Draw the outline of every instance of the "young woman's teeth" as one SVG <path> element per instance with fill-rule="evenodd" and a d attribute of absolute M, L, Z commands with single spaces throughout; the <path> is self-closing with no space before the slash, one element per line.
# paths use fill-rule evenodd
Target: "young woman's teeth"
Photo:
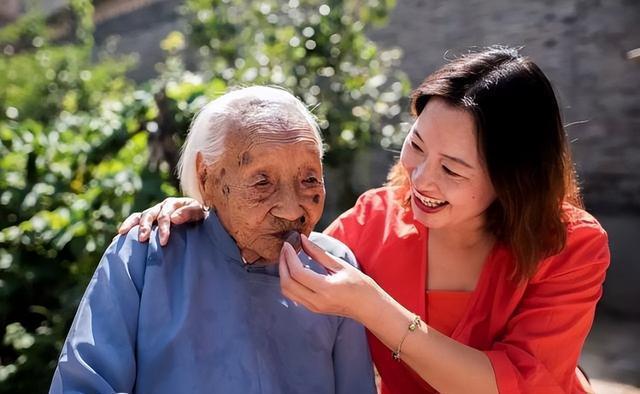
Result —
<path fill-rule="evenodd" d="M 424 204 L 429 207 L 434 208 L 441 206 L 447 203 L 446 201 L 433 199 L 428 198 L 416 193 L 416 195 L 420 200 Z"/>

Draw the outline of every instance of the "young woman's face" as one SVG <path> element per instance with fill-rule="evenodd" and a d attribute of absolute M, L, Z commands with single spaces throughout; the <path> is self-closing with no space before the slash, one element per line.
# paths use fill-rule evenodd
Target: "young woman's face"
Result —
<path fill-rule="evenodd" d="M 484 213 L 495 198 L 495 192 L 478 149 L 474 119 L 467 111 L 453 107 L 441 98 L 433 97 L 429 101 L 413 126 L 403 145 L 400 161 L 410 178 L 412 211 L 415 219 L 430 228 L 454 228 L 481 227 L 484 223 Z"/>

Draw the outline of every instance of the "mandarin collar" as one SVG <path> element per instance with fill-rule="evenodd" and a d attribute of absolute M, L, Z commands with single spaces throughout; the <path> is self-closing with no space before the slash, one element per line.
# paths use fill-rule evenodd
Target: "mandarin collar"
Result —
<path fill-rule="evenodd" d="M 203 223 L 207 231 L 213 242 L 223 253 L 228 258 L 230 263 L 241 267 L 248 272 L 262 273 L 275 276 L 278 276 L 278 263 L 258 263 L 248 264 L 244 262 L 239 249 L 235 241 L 222 225 L 217 215 L 214 211 L 209 211 L 207 218 L 204 219 Z"/>

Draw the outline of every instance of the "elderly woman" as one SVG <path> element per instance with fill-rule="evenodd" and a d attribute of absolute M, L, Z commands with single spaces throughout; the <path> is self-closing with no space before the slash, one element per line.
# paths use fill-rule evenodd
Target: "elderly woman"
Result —
<path fill-rule="evenodd" d="M 116 238 L 106 251 L 82 299 L 60 357 L 50 392 L 112 393 L 117 392 L 159 393 L 375 393 L 372 368 L 363 327 L 350 319 L 314 313 L 282 296 L 279 284 L 277 260 L 285 238 L 293 239 L 302 232 L 330 253 L 355 264 L 353 254 L 344 245 L 328 236 L 311 232 L 321 215 L 325 196 L 321 159 L 323 146 L 316 123 L 305 107 L 289 93 L 276 88 L 252 87 L 231 92 L 206 105 L 194 120 L 180 160 L 180 179 L 184 192 L 211 209 L 205 221 L 176 227 L 168 244 L 162 247 L 154 229 L 150 243 L 139 243 L 137 231 Z M 300 251 L 300 258 L 311 271 L 324 272 L 321 266 Z"/>

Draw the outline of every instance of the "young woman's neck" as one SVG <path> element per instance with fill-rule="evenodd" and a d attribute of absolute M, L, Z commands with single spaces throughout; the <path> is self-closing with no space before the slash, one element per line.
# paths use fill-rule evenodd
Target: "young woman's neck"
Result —
<path fill-rule="evenodd" d="M 442 243 L 452 248 L 463 249 L 474 249 L 480 247 L 486 247 L 493 244 L 495 240 L 495 236 L 487 230 L 484 222 L 458 226 L 454 226 L 442 228 L 429 229 L 429 237 L 431 241 Z"/>

